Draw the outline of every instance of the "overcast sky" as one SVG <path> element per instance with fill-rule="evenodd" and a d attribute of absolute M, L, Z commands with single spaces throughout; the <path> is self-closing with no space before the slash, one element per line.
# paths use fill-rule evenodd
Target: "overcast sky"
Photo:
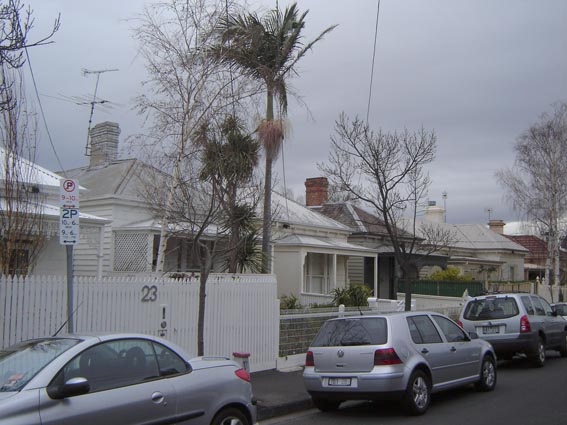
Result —
<path fill-rule="evenodd" d="M 432 181 L 428 199 L 443 205 L 442 193 L 446 191 L 447 223 L 487 223 L 490 211 L 491 218 L 512 221 L 518 217 L 506 203 L 494 175 L 496 170 L 513 165 L 515 139 L 557 101 L 567 101 L 567 0 L 381 0 L 374 75 L 369 121 L 371 127 L 388 131 L 426 129 L 435 131 L 438 138 L 437 156 L 429 170 Z M 100 74 L 98 97 L 108 101 L 112 108 L 95 107 L 93 124 L 104 121 L 118 122 L 122 128 L 121 141 L 131 134 L 139 132 L 141 122 L 132 109 L 133 98 L 143 92 L 144 63 L 131 36 L 132 18 L 143 9 L 143 0 L 26 0 L 33 9 L 36 22 L 32 35 L 44 33 L 57 14 L 61 12 L 61 28 L 54 38 L 55 43 L 30 50 L 31 63 L 55 149 L 64 168 L 83 166 L 89 161 L 84 152 L 91 106 L 75 104 L 90 101 L 95 90 L 96 74 L 82 75 L 81 70 L 119 70 Z M 377 0 L 298 0 L 300 10 L 308 10 L 305 39 L 310 40 L 329 25 L 339 25 L 299 63 L 299 75 L 291 80 L 291 86 L 309 109 L 291 100 L 288 113 L 291 130 L 284 147 L 285 181 L 296 197 L 303 196 L 305 178 L 320 176 L 315 164 L 326 160 L 335 121 L 341 112 L 366 119 L 376 19 Z M 38 163 L 52 170 L 61 169 L 44 130 Z M 275 5 L 276 1 L 256 0 L 249 2 L 252 8 L 264 10 Z M 281 158 L 275 166 L 280 187 L 284 180 L 284 169 Z M 279 0 L 279 7 L 285 7 L 290 2 Z"/>

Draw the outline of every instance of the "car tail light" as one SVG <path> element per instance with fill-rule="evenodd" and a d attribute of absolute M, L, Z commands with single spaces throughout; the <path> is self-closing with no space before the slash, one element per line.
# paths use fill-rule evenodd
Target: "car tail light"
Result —
<path fill-rule="evenodd" d="M 307 351 L 305 363 L 305 366 L 310 367 L 314 367 L 314 361 L 313 352 L 311 351 Z"/>
<path fill-rule="evenodd" d="M 250 382 L 250 376 L 249 372 L 245 369 L 242 368 L 235 371 L 235 375 L 239 378 L 247 382 Z"/>
<path fill-rule="evenodd" d="M 531 332 L 531 325 L 530 323 L 527 315 L 523 315 L 520 320 L 520 333 L 524 333 Z"/>
<path fill-rule="evenodd" d="M 375 351 L 374 356 L 374 366 L 401 364 L 402 362 L 393 348 L 388 348 L 386 349 L 379 349 Z"/>
<path fill-rule="evenodd" d="M 459 319 L 457 322 L 458 326 L 462 328 L 463 329 L 464 329 L 463 324 Z"/>

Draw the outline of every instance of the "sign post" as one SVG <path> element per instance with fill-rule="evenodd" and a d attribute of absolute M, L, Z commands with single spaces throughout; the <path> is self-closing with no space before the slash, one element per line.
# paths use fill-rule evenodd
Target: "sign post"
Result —
<path fill-rule="evenodd" d="M 60 186 L 60 196 L 59 200 L 60 212 L 60 222 L 59 231 L 60 244 L 66 246 L 67 260 L 67 329 L 69 333 L 73 333 L 74 329 L 73 314 L 73 248 L 78 242 L 79 236 L 79 185 L 77 180 L 67 179 L 62 179 Z"/>

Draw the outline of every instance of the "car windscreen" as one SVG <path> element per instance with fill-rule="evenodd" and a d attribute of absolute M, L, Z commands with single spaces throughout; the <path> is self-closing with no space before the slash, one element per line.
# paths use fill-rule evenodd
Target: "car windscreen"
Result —
<path fill-rule="evenodd" d="M 347 319 L 333 320 L 325 322 L 311 345 L 313 347 L 346 346 L 373 345 L 378 345 L 385 344 L 388 338 L 387 327 L 387 322 L 385 318 L 345 318 Z"/>
<path fill-rule="evenodd" d="M 482 320 L 504 319 L 515 316 L 519 314 L 519 309 L 515 298 L 509 297 L 490 297 L 483 299 L 473 300 L 468 303 L 463 314 L 464 319 L 473 321 Z"/>
<path fill-rule="evenodd" d="M 36 374 L 57 357 L 70 348 L 80 342 L 80 339 L 64 338 L 50 338 L 25 341 L 5 349 L 0 350 L 0 392 L 18 391 L 28 383 Z"/>

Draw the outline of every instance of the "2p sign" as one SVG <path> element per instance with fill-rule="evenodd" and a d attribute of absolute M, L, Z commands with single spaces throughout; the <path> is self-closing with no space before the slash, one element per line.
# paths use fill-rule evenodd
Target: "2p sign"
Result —
<path fill-rule="evenodd" d="M 60 224 L 59 228 L 60 244 L 65 245 L 74 245 L 78 243 L 79 235 L 79 185 L 77 180 L 67 179 L 62 179 L 60 187 L 60 200 L 59 204 L 60 208 Z"/>

